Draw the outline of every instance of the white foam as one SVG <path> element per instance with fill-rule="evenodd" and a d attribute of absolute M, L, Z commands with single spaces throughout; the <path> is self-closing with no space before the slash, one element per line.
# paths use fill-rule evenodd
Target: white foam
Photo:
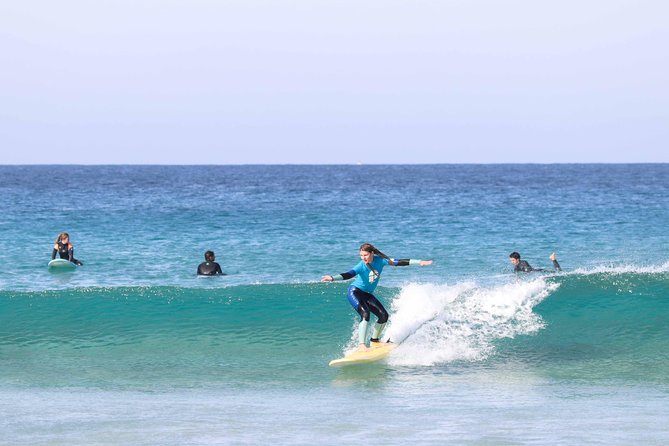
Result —
<path fill-rule="evenodd" d="M 542 276 L 530 281 L 515 281 L 501 285 L 481 286 L 474 282 L 466 282 L 453 285 L 421 284 L 409 284 L 403 287 L 400 293 L 392 302 L 390 323 L 385 336 L 402 343 L 394 352 L 388 362 L 395 365 L 429 365 L 460 360 L 471 361 L 485 359 L 494 349 L 493 342 L 498 339 L 535 332 L 544 326 L 542 319 L 531 309 L 558 287 L 557 283 L 548 283 Z"/>
<path fill-rule="evenodd" d="M 661 265 L 642 266 L 630 264 L 620 265 L 606 265 L 589 268 L 579 268 L 568 274 L 589 275 L 606 273 L 604 274 L 625 274 L 629 273 L 646 274 L 657 274 L 669 272 L 669 261 L 668 261 Z"/>

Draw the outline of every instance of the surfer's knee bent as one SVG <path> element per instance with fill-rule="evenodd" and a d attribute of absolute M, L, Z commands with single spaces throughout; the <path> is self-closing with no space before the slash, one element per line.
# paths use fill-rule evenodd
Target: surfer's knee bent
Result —
<path fill-rule="evenodd" d="M 370 312 L 361 306 L 357 306 L 359 307 L 355 310 L 360 314 L 361 320 L 364 320 L 369 322 L 370 318 Z"/>
<path fill-rule="evenodd" d="M 377 324 L 383 324 L 387 322 L 389 317 L 388 313 L 385 309 L 381 309 L 380 313 L 378 316 Z"/>
<path fill-rule="evenodd" d="M 348 294 L 347 296 L 350 304 L 360 316 L 361 320 L 370 321 L 370 309 L 367 303 L 368 298 L 369 294 L 353 286 L 348 288 Z M 387 320 L 387 313 L 386 318 Z"/>

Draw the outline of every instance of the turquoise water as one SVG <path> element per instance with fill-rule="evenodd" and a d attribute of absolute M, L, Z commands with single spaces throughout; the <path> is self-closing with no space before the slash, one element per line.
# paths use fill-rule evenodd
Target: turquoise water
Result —
<path fill-rule="evenodd" d="M 667 444 L 666 414 L 669 409 L 669 165 L 440 165 L 436 166 L 145 166 L 80 166 L 0 167 L 4 272 L 0 279 L 0 444 L 233 444 L 248 443 L 335 444 L 373 439 L 386 444 L 426 443 L 439 444 Z M 386 336 L 402 343 L 386 362 L 348 369 L 329 369 L 327 362 L 355 346 L 357 318 L 345 299 L 346 283 L 319 284 L 320 275 L 344 272 L 357 262 L 358 245 L 369 240 L 391 256 L 435 259 L 431 267 L 386 268 L 377 295 L 392 313 Z M 71 273 L 49 273 L 46 268 L 55 236 L 66 229 L 84 266 Z M 555 250 L 564 270 L 561 274 L 513 276 L 507 254 L 516 249 L 535 267 L 550 267 L 549 254 Z M 194 272 L 206 249 L 214 249 L 227 277 L 198 279 Z"/>

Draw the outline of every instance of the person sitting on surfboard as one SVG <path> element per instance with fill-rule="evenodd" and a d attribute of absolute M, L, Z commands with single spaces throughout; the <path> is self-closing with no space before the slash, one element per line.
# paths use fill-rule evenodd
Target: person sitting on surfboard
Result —
<path fill-rule="evenodd" d="M 61 259 L 65 259 L 77 265 L 82 265 L 82 262 L 74 258 L 73 253 L 73 246 L 69 240 L 69 234 L 63 231 L 57 238 L 53 248 L 52 255 L 52 260 L 55 259 L 57 254 L 58 254 Z"/>
<path fill-rule="evenodd" d="M 514 272 L 534 272 L 532 271 L 544 272 L 549 270 L 538 268 L 533 268 L 526 260 L 521 260 L 521 255 L 517 252 L 512 252 L 509 256 L 511 262 L 514 266 Z M 556 259 L 555 253 L 552 253 L 549 258 L 553 262 L 553 266 L 555 271 L 561 271 L 561 267 Z"/>
<path fill-rule="evenodd" d="M 417 265 L 426 266 L 431 264 L 433 260 L 393 259 L 384 254 L 368 242 L 360 245 L 360 256 L 361 260 L 354 268 L 347 272 L 335 276 L 331 275 L 322 276 L 322 282 L 331 282 L 337 280 L 345 280 L 356 277 L 355 281 L 351 285 L 348 290 L 348 298 L 349 302 L 361 318 L 359 329 L 359 350 L 367 351 L 366 342 L 367 331 L 371 313 L 377 316 L 377 322 L 374 327 L 371 342 L 378 343 L 382 331 L 388 319 L 388 313 L 379 300 L 372 294 L 378 284 L 381 272 L 386 265 L 399 266 Z"/>
<path fill-rule="evenodd" d="M 220 265 L 215 261 L 215 255 L 213 251 L 206 251 L 204 255 L 205 261 L 200 264 L 197 269 L 197 275 L 213 276 L 216 275 L 225 275 L 221 269 Z"/>

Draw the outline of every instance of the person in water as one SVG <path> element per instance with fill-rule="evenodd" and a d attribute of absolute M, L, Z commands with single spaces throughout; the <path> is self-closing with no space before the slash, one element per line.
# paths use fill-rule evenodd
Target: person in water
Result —
<path fill-rule="evenodd" d="M 392 259 L 367 242 L 360 246 L 360 255 L 361 261 L 349 271 L 338 275 L 328 275 L 322 276 L 321 282 L 330 282 L 338 280 L 347 280 L 355 277 L 355 280 L 348 289 L 348 298 L 349 302 L 361 318 L 359 326 L 359 351 L 368 351 L 366 344 L 367 331 L 370 319 L 370 312 L 378 318 L 373 330 L 371 343 L 378 343 L 382 331 L 388 319 L 388 313 L 379 300 L 372 294 L 378 285 L 381 273 L 386 265 L 399 266 L 419 265 L 424 266 L 432 264 L 432 260 L 398 259 Z"/>
<path fill-rule="evenodd" d="M 521 255 L 517 252 L 512 252 L 509 256 L 511 262 L 514 266 L 514 272 L 531 272 L 535 271 L 542 272 L 548 271 L 549 270 L 538 268 L 533 268 L 526 260 L 521 260 Z M 561 271 L 561 267 L 556 259 L 555 253 L 552 253 L 549 257 L 553 264 L 554 271 Z"/>
<path fill-rule="evenodd" d="M 216 275 L 225 275 L 221 269 L 220 265 L 215 261 L 215 255 L 213 251 L 206 251 L 204 255 L 205 261 L 200 264 L 197 269 L 197 275 L 213 276 Z"/>
<path fill-rule="evenodd" d="M 53 248 L 52 255 L 52 260 L 55 259 L 58 253 L 60 259 L 65 259 L 77 265 L 84 265 L 73 256 L 73 246 L 70 240 L 69 234 L 63 231 L 57 238 Z"/>

